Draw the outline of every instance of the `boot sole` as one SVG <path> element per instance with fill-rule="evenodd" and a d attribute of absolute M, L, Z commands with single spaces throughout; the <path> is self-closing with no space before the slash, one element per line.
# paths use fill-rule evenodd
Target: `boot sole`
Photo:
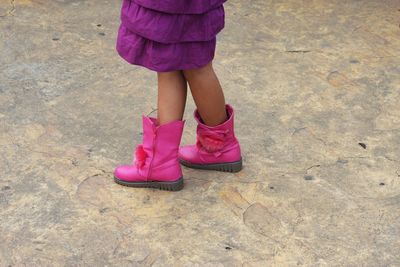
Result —
<path fill-rule="evenodd" d="M 224 172 L 229 172 L 234 173 L 238 172 L 242 170 L 242 158 L 238 161 L 234 162 L 223 163 L 207 164 L 198 164 L 190 163 L 184 160 L 181 159 L 179 160 L 182 165 L 190 168 L 206 170 L 212 170 Z"/>
<path fill-rule="evenodd" d="M 118 184 L 125 186 L 139 188 L 151 188 L 169 191 L 179 191 L 183 189 L 183 185 L 184 185 L 183 181 L 183 177 L 182 177 L 175 181 L 169 182 L 160 182 L 156 181 L 146 182 L 129 182 L 121 180 L 114 176 L 114 181 Z"/>

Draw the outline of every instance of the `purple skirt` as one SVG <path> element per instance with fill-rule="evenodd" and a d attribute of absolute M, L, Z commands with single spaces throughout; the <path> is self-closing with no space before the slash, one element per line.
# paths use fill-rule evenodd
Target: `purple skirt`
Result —
<path fill-rule="evenodd" d="M 121 15 L 121 24 L 119 28 L 116 48 L 120 56 L 131 64 L 140 65 L 152 70 L 159 72 L 200 68 L 206 65 L 214 58 L 216 45 L 216 36 L 224 27 L 224 10 L 223 3 L 227 0 L 123 0 Z"/>

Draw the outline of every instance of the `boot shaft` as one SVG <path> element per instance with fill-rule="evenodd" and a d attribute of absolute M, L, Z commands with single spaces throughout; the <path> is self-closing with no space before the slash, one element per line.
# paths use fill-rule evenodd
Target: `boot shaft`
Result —
<path fill-rule="evenodd" d="M 226 105 L 227 120 L 221 124 L 216 126 L 209 126 L 205 125 L 201 118 L 199 113 L 197 110 L 194 112 L 194 116 L 198 124 L 197 127 L 197 146 L 203 147 L 206 150 L 210 152 L 223 151 L 233 146 L 238 144 L 234 131 L 234 110 L 230 105 Z"/>
<path fill-rule="evenodd" d="M 142 145 L 144 153 L 144 163 L 141 169 L 141 173 L 149 178 L 162 176 L 161 178 L 165 177 L 182 175 L 178 160 L 178 152 L 184 125 L 184 121 L 176 121 L 162 125 L 158 125 L 157 120 L 154 118 L 143 116 L 142 120 L 143 122 L 143 141 Z M 163 169 L 169 169 L 165 173 L 163 175 Z"/>

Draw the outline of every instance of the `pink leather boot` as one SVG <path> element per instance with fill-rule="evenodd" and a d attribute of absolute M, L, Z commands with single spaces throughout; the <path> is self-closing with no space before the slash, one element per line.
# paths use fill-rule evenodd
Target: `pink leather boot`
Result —
<path fill-rule="evenodd" d="M 155 188 L 164 190 L 177 191 L 183 189 L 183 180 L 181 167 L 178 160 L 178 151 L 184 125 L 184 121 L 175 121 L 164 125 L 158 126 L 155 118 L 143 116 L 143 143 L 136 148 L 134 160 L 131 165 L 126 165 L 118 166 L 114 172 L 114 179 L 116 183 L 127 186 L 134 187 L 140 187 Z"/>
<path fill-rule="evenodd" d="M 182 146 L 179 150 L 179 159 L 181 164 L 191 168 L 222 171 L 229 172 L 239 172 L 242 168 L 242 162 L 240 146 L 234 134 L 234 113 L 233 109 L 230 105 L 226 105 L 228 120 L 217 126 L 211 127 L 204 124 L 197 110 L 194 112 L 194 116 L 198 123 L 197 130 L 197 141 L 195 145 Z"/>

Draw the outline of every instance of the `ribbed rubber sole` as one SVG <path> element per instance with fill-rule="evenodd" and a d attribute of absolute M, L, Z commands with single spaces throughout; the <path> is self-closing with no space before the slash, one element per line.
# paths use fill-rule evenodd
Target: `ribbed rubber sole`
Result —
<path fill-rule="evenodd" d="M 150 182 L 129 182 L 121 180 L 114 176 L 114 181 L 119 184 L 125 186 L 139 188 L 151 188 L 169 191 L 178 191 L 182 189 L 183 189 L 184 184 L 183 180 L 183 176 L 176 181 L 170 182 L 148 181 Z"/>
<path fill-rule="evenodd" d="M 242 158 L 238 161 L 234 162 L 223 163 L 207 164 L 196 164 L 188 162 L 184 160 L 181 159 L 179 160 L 182 165 L 190 168 L 208 170 L 212 170 L 225 172 L 229 172 L 233 173 L 238 172 L 243 169 L 242 168 Z"/>

